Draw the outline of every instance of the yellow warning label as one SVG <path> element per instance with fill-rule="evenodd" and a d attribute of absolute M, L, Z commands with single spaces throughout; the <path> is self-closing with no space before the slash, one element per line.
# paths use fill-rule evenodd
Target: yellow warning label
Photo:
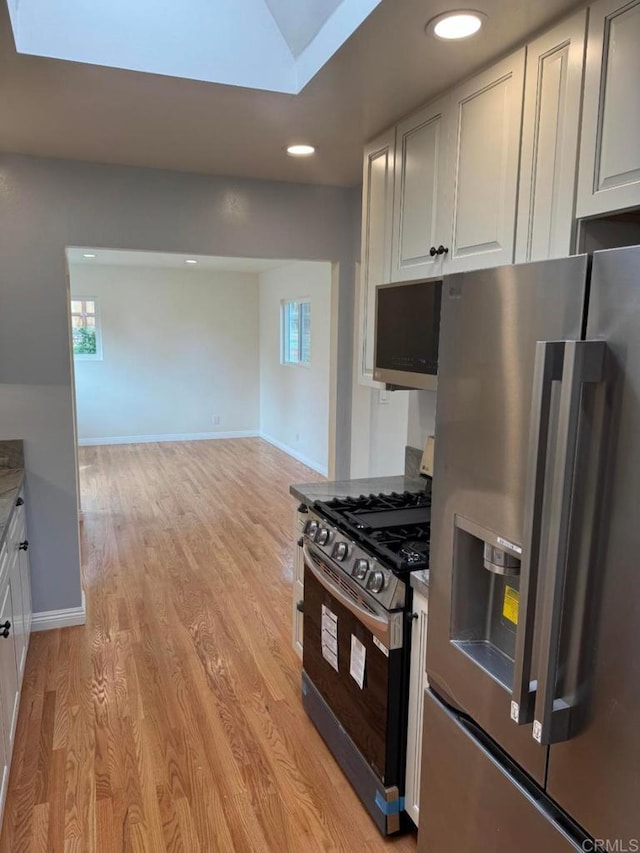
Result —
<path fill-rule="evenodd" d="M 518 624 L 519 600 L 519 591 L 509 586 L 506 586 L 505 589 L 503 605 L 503 616 L 511 622 L 516 625 Z"/>

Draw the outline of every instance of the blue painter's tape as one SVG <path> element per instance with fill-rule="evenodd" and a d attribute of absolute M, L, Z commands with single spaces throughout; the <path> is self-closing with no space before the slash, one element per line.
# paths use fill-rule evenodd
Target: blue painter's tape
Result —
<path fill-rule="evenodd" d="M 386 801 L 381 793 L 376 791 L 375 802 L 377 807 L 386 815 L 398 814 L 404 810 L 404 798 L 402 797 L 390 802 Z"/>

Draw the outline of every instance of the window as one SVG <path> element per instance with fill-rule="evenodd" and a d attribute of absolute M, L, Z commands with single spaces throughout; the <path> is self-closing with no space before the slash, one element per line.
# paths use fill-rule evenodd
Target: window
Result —
<path fill-rule="evenodd" d="M 283 301 L 282 306 L 282 364 L 296 364 L 309 365 L 311 352 L 311 305 L 309 301 Z"/>
<path fill-rule="evenodd" d="M 74 357 L 78 359 L 97 360 L 102 358 L 100 330 L 98 312 L 98 304 L 96 298 L 78 297 L 71 300 L 72 339 Z"/>

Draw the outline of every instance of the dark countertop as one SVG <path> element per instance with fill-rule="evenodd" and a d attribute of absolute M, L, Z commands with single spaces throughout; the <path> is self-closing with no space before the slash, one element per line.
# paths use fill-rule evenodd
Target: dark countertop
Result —
<path fill-rule="evenodd" d="M 338 481 L 327 481 L 302 484 L 291 484 L 289 491 L 294 497 L 304 503 L 311 505 L 317 500 L 326 501 L 336 497 L 343 497 L 407 491 L 413 492 L 424 491 L 427 485 L 427 480 L 420 478 L 410 478 L 403 476 L 392 476 Z"/>
<path fill-rule="evenodd" d="M 0 548 L 4 542 L 13 514 L 18 496 L 24 480 L 24 470 L 21 466 L 20 468 L 0 468 Z"/>

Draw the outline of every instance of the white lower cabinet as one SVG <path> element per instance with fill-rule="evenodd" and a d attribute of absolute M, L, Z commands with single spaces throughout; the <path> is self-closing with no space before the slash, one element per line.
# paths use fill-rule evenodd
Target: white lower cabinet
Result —
<path fill-rule="evenodd" d="M 32 617 L 30 573 L 24 499 L 20 494 L 5 541 L 0 550 L 0 824 L 4 807 L 19 709 L 21 685 L 25 667 Z"/>
<path fill-rule="evenodd" d="M 7 539 L 8 549 L 8 563 L 9 585 L 11 597 L 11 626 L 10 630 L 13 637 L 16 661 L 16 668 L 19 688 L 21 683 L 26 657 L 27 644 L 26 639 L 26 622 L 22 591 L 20 556 L 17 518 L 15 515 Z M 1 632 L 4 619 L 0 625 Z"/>
<path fill-rule="evenodd" d="M 414 590 L 411 644 L 410 679 L 408 719 L 407 754 L 405 784 L 405 809 L 415 824 L 419 826 L 419 812 L 424 694 L 428 684 L 426 673 L 426 659 L 428 599 Z"/>
<path fill-rule="evenodd" d="M 304 562 L 300 543 L 307 515 L 296 508 L 294 515 L 293 531 L 294 535 L 294 550 L 292 596 L 292 640 L 293 648 L 302 660 L 303 640 L 303 617 L 304 575 Z"/>
<path fill-rule="evenodd" d="M 22 615 L 24 642 L 24 653 L 20 675 L 22 677 L 28 649 L 31 629 L 33 610 L 32 605 L 30 571 L 29 546 L 24 502 L 16 508 L 16 543 L 19 559 L 19 568 L 21 587 Z"/>
<path fill-rule="evenodd" d="M 12 751 L 18 712 L 19 700 L 18 672 L 16 662 L 16 650 L 15 633 L 13 629 L 14 619 L 13 613 L 8 558 L 5 562 L 5 571 L 0 582 L 0 713 L 2 720 L 3 737 L 8 768 Z"/>

